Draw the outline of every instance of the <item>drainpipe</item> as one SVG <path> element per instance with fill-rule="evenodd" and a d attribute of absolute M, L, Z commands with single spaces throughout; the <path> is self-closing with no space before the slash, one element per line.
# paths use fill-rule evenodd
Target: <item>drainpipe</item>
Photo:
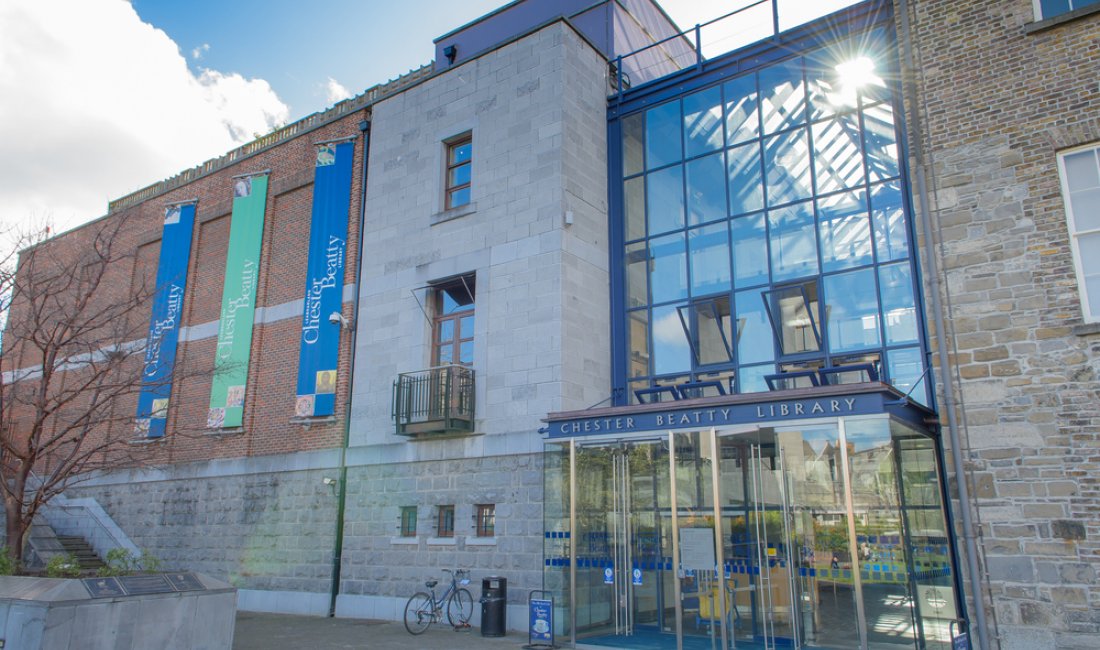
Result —
<path fill-rule="evenodd" d="M 925 174 L 924 142 L 920 106 L 916 90 L 916 71 L 911 36 L 908 0 L 897 0 L 901 48 L 903 53 L 903 86 L 906 99 L 912 110 L 910 122 L 916 145 L 912 149 L 915 159 L 914 174 L 920 203 L 919 218 L 922 226 L 930 269 L 931 296 L 937 334 L 937 353 L 943 383 L 952 461 L 959 497 L 964 541 L 966 546 L 966 565 L 973 592 L 975 630 L 980 650 L 989 650 L 989 637 L 984 603 L 982 575 L 978 559 L 968 484 L 961 447 L 956 409 L 954 378 L 949 368 L 949 355 L 945 312 L 941 295 L 941 277 L 935 249 L 934 229 L 930 218 L 929 195 Z"/>
<path fill-rule="evenodd" d="M 342 553 L 347 493 L 347 455 L 350 439 L 352 393 L 359 319 L 364 234 L 366 213 L 365 208 L 370 139 L 370 119 L 364 118 L 358 126 L 363 138 L 359 233 L 355 272 L 355 289 L 353 300 L 352 327 L 350 331 L 351 356 L 349 366 L 348 391 L 343 428 L 343 437 L 340 452 L 337 507 L 330 596 L 329 617 L 335 617 L 338 596 L 340 592 Z"/>

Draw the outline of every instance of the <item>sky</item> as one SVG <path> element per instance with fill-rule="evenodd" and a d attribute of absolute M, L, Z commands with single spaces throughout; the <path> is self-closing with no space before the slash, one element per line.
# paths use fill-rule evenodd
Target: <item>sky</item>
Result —
<path fill-rule="evenodd" d="M 38 228 L 49 223 L 57 233 L 105 214 L 108 202 L 218 156 L 262 135 L 430 62 L 434 55 L 434 39 L 505 4 L 506 0 L 315 0 L 308 2 L 284 0 L 0 0 L 0 226 Z M 661 5 L 684 30 L 723 14 L 748 0 L 664 0 Z M 796 0 L 822 6 L 839 0 Z"/>

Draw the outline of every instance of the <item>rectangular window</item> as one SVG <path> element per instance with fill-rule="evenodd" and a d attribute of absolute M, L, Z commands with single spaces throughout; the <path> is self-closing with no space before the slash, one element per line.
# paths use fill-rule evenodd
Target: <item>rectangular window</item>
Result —
<path fill-rule="evenodd" d="M 446 171 L 446 187 L 445 191 L 446 201 L 445 209 L 450 209 L 469 204 L 471 200 L 472 156 L 472 135 L 468 133 L 446 143 L 447 160 Z"/>
<path fill-rule="evenodd" d="M 1100 146 L 1094 146 L 1059 154 L 1059 164 L 1072 252 L 1077 275 L 1084 322 L 1100 322 Z"/>
<path fill-rule="evenodd" d="M 495 537 L 495 504 L 480 504 L 476 506 L 475 523 L 476 537 Z"/>
<path fill-rule="evenodd" d="M 474 327 L 474 275 L 470 274 L 435 284 L 432 288 L 433 330 L 432 366 L 460 365 L 470 367 L 473 361 Z"/>
<path fill-rule="evenodd" d="M 438 506 L 437 517 L 437 537 L 454 537 L 454 505 L 442 505 Z"/>
<path fill-rule="evenodd" d="M 417 533 L 417 506 L 407 506 L 401 508 L 400 537 L 415 537 Z"/>
<path fill-rule="evenodd" d="M 1035 0 L 1037 20 L 1047 19 L 1085 7 L 1090 6 L 1095 6 L 1100 8 L 1100 0 Z"/>

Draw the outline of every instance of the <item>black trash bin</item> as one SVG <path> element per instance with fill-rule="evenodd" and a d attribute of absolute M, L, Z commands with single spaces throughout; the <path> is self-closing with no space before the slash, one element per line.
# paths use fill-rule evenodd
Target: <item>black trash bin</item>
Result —
<path fill-rule="evenodd" d="M 482 579 L 481 614 L 481 636 L 486 637 L 500 637 L 505 635 L 506 625 L 507 580 L 503 577 L 491 576 Z"/>

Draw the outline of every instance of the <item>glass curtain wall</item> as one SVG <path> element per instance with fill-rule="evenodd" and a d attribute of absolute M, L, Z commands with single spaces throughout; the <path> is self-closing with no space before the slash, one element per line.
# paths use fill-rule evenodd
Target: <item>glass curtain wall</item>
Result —
<path fill-rule="evenodd" d="M 725 393 L 768 391 L 767 376 L 786 372 L 812 373 L 821 367 L 863 364 L 920 402 L 927 403 L 922 346 L 906 194 L 898 136 L 899 105 L 887 81 L 892 49 L 884 33 L 873 32 L 760 69 L 620 118 L 624 304 L 627 394 L 632 402 L 639 401 L 636 390 L 688 382 L 717 381 Z"/>

